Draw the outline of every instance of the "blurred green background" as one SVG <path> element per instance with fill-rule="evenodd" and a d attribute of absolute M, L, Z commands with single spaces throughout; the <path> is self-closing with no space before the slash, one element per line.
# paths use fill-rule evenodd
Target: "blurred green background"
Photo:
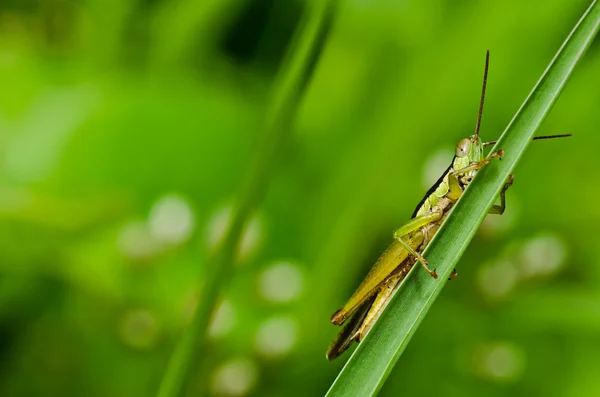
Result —
<path fill-rule="evenodd" d="M 0 396 L 154 396 L 173 346 L 195 303 L 213 250 L 224 234 L 234 201 L 259 146 L 270 89 L 295 29 L 311 1 L 243 0 L 10 0 L 0 3 Z M 328 317 L 346 300 L 390 240 L 394 229 L 406 221 L 426 190 L 450 162 L 456 141 L 473 133 L 486 48 L 492 53 L 482 134 L 485 141 L 499 136 L 586 7 L 589 1 L 436 1 L 341 0 L 336 20 L 290 136 L 280 152 L 265 199 L 245 231 L 233 278 L 227 287 L 210 331 L 210 349 L 197 352 L 203 361 L 189 386 L 189 395 L 240 396 L 323 396 L 349 354 L 329 364 L 324 351 L 339 329 L 331 325 Z M 518 167 L 515 183 L 507 194 L 508 210 L 502 217 L 488 217 L 460 263 L 458 279 L 448 284 L 389 378 L 380 395 L 588 396 L 600 394 L 598 367 L 600 352 L 600 208 L 594 200 L 600 192 L 597 158 L 600 141 L 600 44 L 596 39 L 538 134 L 574 133 L 574 138 L 532 144 Z"/>

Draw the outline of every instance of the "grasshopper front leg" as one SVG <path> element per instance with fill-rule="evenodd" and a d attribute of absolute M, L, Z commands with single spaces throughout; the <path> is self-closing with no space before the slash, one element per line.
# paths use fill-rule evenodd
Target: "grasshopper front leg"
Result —
<path fill-rule="evenodd" d="M 496 214 L 501 215 L 504 213 L 506 206 L 505 194 L 508 189 L 513 184 L 514 180 L 514 174 L 510 174 L 507 181 L 503 187 L 500 193 L 500 197 L 501 203 L 500 205 L 493 205 L 491 209 L 489 210 L 488 214 Z M 458 278 L 458 273 L 455 268 L 448 279 L 449 281 Z"/>
<path fill-rule="evenodd" d="M 510 174 L 507 181 L 503 187 L 500 193 L 500 197 L 501 203 L 500 205 L 493 205 L 491 209 L 490 209 L 488 213 L 491 214 L 496 214 L 501 215 L 504 213 L 506 206 L 505 198 L 505 194 L 509 187 L 513 184 L 514 180 L 514 174 Z"/>
<path fill-rule="evenodd" d="M 494 152 L 489 155 L 484 159 L 478 162 L 474 162 L 467 166 L 458 170 L 453 171 L 450 175 L 454 177 L 458 177 L 460 175 L 464 175 L 469 172 L 478 170 L 488 164 L 493 158 L 501 159 L 505 152 L 501 149 L 495 152 Z"/>
<path fill-rule="evenodd" d="M 394 238 L 412 255 L 417 258 L 426 271 L 434 278 L 437 280 L 438 276 L 435 270 L 431 270 L 428 266 L 428 263 L 426 259 L 406 242 L 403 237 L 404 237 L 433 222 L 437 222 L 442 218 L 443 214 L 441 211 L 435 211 L 430 213 L 418 216 L 412 219 L 394 232 Z"/>

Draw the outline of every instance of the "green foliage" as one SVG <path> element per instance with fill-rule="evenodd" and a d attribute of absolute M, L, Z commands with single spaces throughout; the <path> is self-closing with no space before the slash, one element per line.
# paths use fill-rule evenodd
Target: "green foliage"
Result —
<path fill-rule="evenodd" d="M 265 139 L 265 116 L 273 113 L 273 89 L 284 86 L 275 77 L 286 71 L 283 59 L 306 12 L 322 2 L 312 0 L 4 1 L 0 6 L 0 389 L 1 396 L 155 396 L 176 345 L 198 304 L 209 278 L 216 251 Z M 191 366 L 189 395 L 323 396 L 350 354 L 330 364 L 323 356 L 337 330 L 327 319 L 346 300 L 392 237 L 392 231 L 406 221 L 432 181 L 449 164 L 456 141 L 472 132 L 478 104 L 483 54 L 489 47 L 492 57 L 482 132 L 483 140 L 496 140 L 566 35 L 587 7 L 590 1 L 407 2 L 351 0 L 341 2 L 314 75 L 301 101 L 291 105 L 296 117 L 273 162 L 267 161 L 269 187 L 247 223 L 206 344 L 189 354 L 202 360 L 202 367 Z M 595 40 L 538 134 L 574 133 L 570 140 L 536 142 L 519 162 L 504 216 L 486 218 L 460 261 L 460 278 L 446 285 L 381 390 L 380 395 L 501 395 L 588 396 L 600 390 L 596 367 L 600 346 L 600 248 L 600 207 L 595 205 L 600 179 L 596 164 L 600 119 L 600 53 Z"/>

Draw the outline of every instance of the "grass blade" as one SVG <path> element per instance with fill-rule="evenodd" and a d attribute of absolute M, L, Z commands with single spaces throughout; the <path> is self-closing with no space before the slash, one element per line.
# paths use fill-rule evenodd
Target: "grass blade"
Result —
<path fill-rule="evenodd" d="M 223 240 L 212 259 L 210 271 L 203 286 L 202 292 L 190 323 L 184 331 L 177 343 L 161 382 L 157 396 L 162 397 L 175 397 L 183 394 L 188 379 L 201 352 L 202 343 L 221 289 L 233 272 L 233 263 L 244 225 L 260 201 L 267 187 L 269 176 L 277 155 L 283 142 L 291 130 L 293 118 L 315 68 L 331 26 L 337 0 L 331 0 L 311 4 L 288 57 L 275 84 L 272 102 L 266 116 L 264 140 L 249 174 L 248 182 L 241 191 L 237 202 L 233 210 L 232 220 Z"/>
<path fill-rule="evenodd" d="M 600 25 L 600 4 L 594 0 L 571 32 L 542 76 L 499 139 L 495 149 L 504 148 L 505 155 L 502 161 L 495 161 L 480 171 L 424 253 L 429 262 L 436 265 L 440 280 L 434 280 L 416 266 L 410 280 L 401 287 L 371 331 L 358 347 L 338 376 L 326 396 L 372 396 L 378 392 L 435 299 L 493 203 L 507 178 L 521 157 L 536 131 L 558 97 L 567 80 L 597 33 Z"/>

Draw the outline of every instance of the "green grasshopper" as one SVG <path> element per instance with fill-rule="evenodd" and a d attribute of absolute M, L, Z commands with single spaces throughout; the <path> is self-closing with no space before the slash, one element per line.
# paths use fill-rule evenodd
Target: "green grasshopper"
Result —
<path fill-rule="evenodd" d="M 429 190 L 414 211 L 411 220 L 394 232 L 394 241 L 381 255 L 358 288 L 344 306 L 332 315 L 331 320 L 334 325 L 341 325 L 353 314 L 351 321 L 346 325 L 330 346 L 326 354 L 327 360 L 333 360 L 344 352 L 353 341 L 360 342 L 370 329 L 417 260 L 432 277 L 438 278 L 436 271 L 431 269 L 427 261 L 421 254 L 439 228 L 451 209 L 480 169 L 494 159 L 501 159 L 504 153 L 502 149 L 493 152 L 484 157 L 483 148 L 496 143 L 496 141 L 483 143 L 479 135 L 485 95 L 489 62 L 489 50 L 486 55 L 482 91 L 474 135 L 458 141 L 454 158 L 449 167 Z M 515 174 L 511 174 L 500 193 L 500 205 L 493 205 L 489 213 L 502 215 L 505 209 L 505 193 L 512 184 Z M 566 137 L 571 134 L 539 136 L 533 140 Z M 455 270 L 449 279 L 454 279 L 457 275 Z"/>

